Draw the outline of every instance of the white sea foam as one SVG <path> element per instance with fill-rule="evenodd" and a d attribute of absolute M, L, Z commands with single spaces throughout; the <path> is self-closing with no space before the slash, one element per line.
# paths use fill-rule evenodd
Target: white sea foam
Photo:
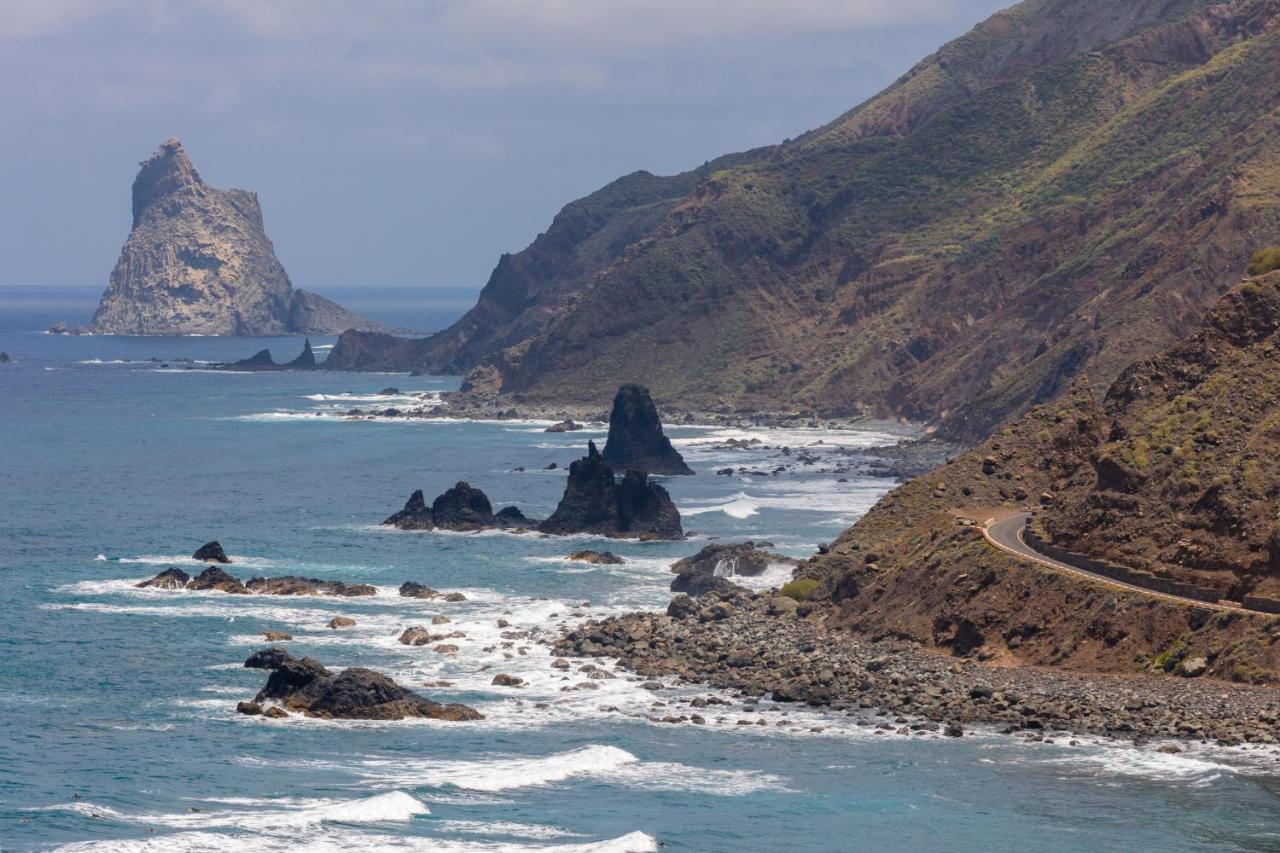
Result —
<path fill-rule="evenodd" d="M 48 808 L 96 815 L 121 822 L 180 829 L 207 829 L 218 828 L 265 831 L 304 828 L 330 822 L 349 824 L 360 824 L 410 821 L 414 816 L 430 814 L 426 805 L 403 791 L 394 790 L 354 800 L 285 798 L 280 800 L 243 801 L 249 808 L 186 811 L 177 813 L 128 813 L 83 801 Z"/>
<path fill-rule="evenodd" d="M 747 770 L 730 771 L 693 767 L 677 763 L 641 761 L 633 754 L 614 746 L 593 745 L 582 748 L 540 757 L 506 756 L 473 761 L 446 761 L 399 756 L 388 758 L 366 756 L 355 761 L 336 764 L 320 761 L 301 761 L 298 766 L 350 770 L 373 783 L 381 785 L 424 787 L 450 786 L 488 793 L 547 786 L 575 779 L 592 779 L 606 784 L 653 790 L 693 791 L 723 796 L 742 796 L 765 790 L 786 790 L 783 780 L 772 774 Z"/>
<path fill-rule="evenodd" d="M 302 849 L 316 853 L 349 853 L 354 849 L 376 853 L 383 851 L 411 851 L 415 853 L 656 853 L 659 844 L 655 838 L 639 831 L 608 840 L 567 844 L 541 844 L 476 841 L 377 834 L 355 829 L 325 828 L 309 831 L 304 846 L 300 847 L 298 839 L 287 834 L 274 836 L 266 835 L 227 834 L 205 831 L 189 831 L 149 838 L 93 841 L 65 845 L 57 849 L 68 851 L 109 851 L 113 853 L 150 853 L 154 851 L 237 851 L 252 849 L 272 853 Z"/>

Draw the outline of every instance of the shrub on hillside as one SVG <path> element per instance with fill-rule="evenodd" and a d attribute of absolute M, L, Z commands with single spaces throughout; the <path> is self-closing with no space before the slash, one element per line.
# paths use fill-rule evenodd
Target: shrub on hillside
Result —
<path fill-rule="evenodd" d="M 790 582 L 783 586 L 780 591 L 781 595 L 791 598 L 799 602 L 808 601 L 821 585 L 817 580 L 809 579 L 798 579 Z"/>
<path fill-rule="evenodd" d="M 1248 275 L 1259 276 L 1280 269 L 1280 246 L 1274 246 L 1259 251 L 1254 254 L 1248 269 Z"/>

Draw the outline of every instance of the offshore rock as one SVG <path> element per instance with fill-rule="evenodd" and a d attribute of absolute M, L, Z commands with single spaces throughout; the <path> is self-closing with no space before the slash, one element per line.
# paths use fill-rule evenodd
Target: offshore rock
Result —
<path fill-rule="evenodd" d="M 251 593 L 278 595 L 330 595 L 344 597 L 356 597 L 377 595 L 376 587 L 366 584 L 355 584 L 349 585 L 339 581 L 328 581 L 289 575 L 278 577 L 260 577 L 251 579 L 245 586 Z"/>
<path fill-rule="evenodd" d="M 232 562 L 227 556 L 223 548 L 218 541 L 211 541 L 204 544 L 193 553 L 192 559 L 227 564 Z"/>
<path fill-rule="evenodd" d="M 330 719 L 362 719 L 395 720 L 413 717 L 455 721 L 468 721 L 484 719 L 480 713 L 465 705 L 439 703 L 418 695 L 384 675 L 362 667 L 348 668 L 336 674 L 311 658 L 295 659 L 282 649 L 274 648 L 255 653 L 245 662 L 245 666 L 272 670 L 266 684 L 253 701 L 260 704 L 267 700 L 277 701 L 283 708 L 309 716 Z"/>
<path fill-rule="evenodd" d="M 648 389 L 636 384 L 627 384 L 620 387 L 615 397 L 610 417 L 610 426 L 603 457 L 606 463 L 619 470 L 634 469 L 652 474 L 675 475 L 690 475 L 694 473 L 664 434 L 659 416 Z"/>
<path fill-rule="evenodd" d="M 214 365 L 215 369 L 252 372 L 259 371 L 307 370 L 319 369 L 308 337 L 306 338 L 302 352 L 295 359 L 284 364 L 276 364 L 269 349 L 263 349 L 248 358 L 233 362 Z"/>
<path fill-rule="evenodd" d="M 604 461 L 593 442 L 589 442 L 587 456 L 572 463 L 563 495 L 553 515 L 537 527 L 540 532 L 559 535 L 578 533 L 591 533 L 615 538 L 682 539 L 684 534 L 679 513 L 665 489 L 649 481 L 646 473 L 630 469 L 621 481 L 616 480 L 613 471 Z"/>
<path fill-rule="evenodd" d="M 464 481 L 460 481 L 435 499 L 428 508 L 422 490 L 415 490 L 402 509 L 382 522 L 403 530 L 426 530 L 439 529 L 459 531 L 475 531 L 494 528 L 524 528 L 532 524 L 517 507 L 508 506 L 495 513 L 485 493 Z"/>
<path fill-rule="evenodd" d="M 133 226 L 88 331 L 106 334 L 155 335 L 274 335 L 296 333 L 336 334 L 350 328 L 386 331 L 387 326 L 361 317 L 321 297 L 294 289 L 265 232 L 257 194 L 237 189 L 219 190 L 203 182 L 178 139 L 169 139 L 142 165 L 133 185 Z"/>

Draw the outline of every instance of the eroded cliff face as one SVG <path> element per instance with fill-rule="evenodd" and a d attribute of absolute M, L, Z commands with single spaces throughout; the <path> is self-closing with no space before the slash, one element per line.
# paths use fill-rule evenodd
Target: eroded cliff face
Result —
<path fill-rule="evenodd" d="M 219 190 L 203 182 L 178 139 L 169 139 L 142 165 L 133 185 L 133 226 L 89 330 L 107 334 L 164 335 L 198 334 L 219 335 L 336 334 L 348 328 L 388 331 L 385 325 L 365 319 L 315 294 L 294 289 L 265 232 L 257 194 L 237 189 Z"/>
<path fill-rule="evenodd" d="M 1193 337 L 1161 355 L 1132 365 L 1112 386 L 1105 399 L 1106 435 L 1084 465 L 1060 487 L 1060 498 L 1044 512 L 1044 527 L 1055 541 L 1092 556 L 1217 589 L 1236 601 L 1248 594 L 1280 599 L 1280 416 L 1280 272 L 1247 282 L 1224 298 Z"/>
<path fill-rule="evenodd" d="M 1099 393 L 1133 360 L 1159 352 L 1194 330 L 1206 310 L 1236 281 L 1252 250 L 1272 242 L 1280 226 L 1280 136 L 1274 124 L 1280 97 L 1280 3 L 1275 0 L 1028 0 L 992 18 L 927 59 L 882 94 L 824 127 L 780 145 L 728 157 L 674 178 L 634 173 L 565 208 L 527 250 L 500 260 L 476 307 L 452 328 L 418 342 L 343 341 L 333 355 L 351 368 L 405 367 L 458 374 L 484 363 L 500 371 L 502 391 L 532 399 L 577 402 L 599 399 L 624 382 L 643 382 L 660 398 L 691 408 L 799 409 L 839 415 L 865 411 L 934 420 L 950 437 L 976 441 L 1032 405 L 1051 399 L 1087 371 Z"/>

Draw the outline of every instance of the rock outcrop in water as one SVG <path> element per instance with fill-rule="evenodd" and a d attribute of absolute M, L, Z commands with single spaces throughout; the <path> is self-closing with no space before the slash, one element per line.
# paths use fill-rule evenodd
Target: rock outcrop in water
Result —
<path fill-rule="evenodd" d="M 255 696 L 254 703 L 274 701 L 289 711 L 327 719 L 355 719 L 396 720 L 412 717 L 454 721 L 471 721 L 483 719 L 483 715 L 468 706 L 454 703 L 444 704 L 427 699 L 398 684 L 387 676 L 362 667 L 353 667 L 334 673 L 312 658 L 296 659 L 283 649 L 276 647 L 254 653 L 245 662 L 245 667 L 271 670 L 271 674 L 262 690 Z"/>
<path fill-rule="evenodd" d="M 223 548 L 218 541 L 211 541 L 204 544 L 193 553 L 192 559 L 197 560 L 227 564 L 232 562 L 226 554 Z"/>
<path fill-rule="evenodd" d="M 203 182 L 178 139 L 169 139 L 142 165 L 133 185 L 133 226 L 88 331 L 103 334 L 154 335 L 274 335 L 298 333 L 335 334 L 351 328 L 388 332 L 387 325 L 369 321 L 317 295 L 293 287 L 264 230 L 262 213 L 256 194 L 239 189 L 219 190 Z"/>
<path fill-rule="evenodd" d="M 620 387 L 615 396 L 610 416 L 609 431 L 603 455 L 604 462 L 619 470 L 634 469 L 652 474 L 675 475 L 690 475 L 694 473 L 664 434 L 659 416 L 647 387 L 635 384 L 627 384 Z"/>
<path fill-rule="evenodd" d="M 593 442 L 589 442 L 587 456 L 572 463 L 564 493 L 554 513 L 537 527 L 540 532 L 560 535 L 586 533 L 619 538 L 682 539 L 684 535 L 679 512 L 663 487 L 649 481 L 647 473 L 630 469 L 621 480 L 616 479 L 613 470 L 605 462 Z"/>
<path fill-rule="evenodd" d="M 465 482 L 460 482 L 427 505 L 422 490 L 415 490 L 401 510 L 384 520 L 383 524 L 406 530 L 434 530 L 477 531 L 486 529 L 535 530 L 552 535 L 587 533 L 616 538 L 679 539 L 684 536 L 679 512 L 663 487 L 650 482 L 645 472 L 630 469 L 620 481 L 603 460 L 594 443 L 589 441 L 588 455 L 571 465 L 563 496 L 551 517 L 541 523 L 526 517 L 517 507 L 509 506 L 495 513 L 486 494 Z"/>
<path fill-rule="evenodd" d="M 215 365 L 216 369 L 235 371 L 256 372 L 294 370 L 314 370 L 319 368 L 308 337 L 304 343 L 303 351 L 292 361 L 282 364 L 278 364 L 274 361 L 270 349 L 262 349 L 250 357 L 233 362 Z"/>
<path fill-rule="evenodd" d="M 276 577 L 256 577 L 244 583 L 217 565 L 207 568 L 194 578 L 176 567 L 166 569 L 150 579 L 137 583 L 136 587 L 181 590 L 214 590 L 235 594 L 287 595 L 320 595 L 344 597 L 359 597 L 377 595 L 377 588 L 368 584 L 348 584 L 341 582 L 289 575 Z"/>
<path fill-rule="evenodd" d="M 495 513 L 485 493 L 464 481 L 460 481 L 435 499 L 431 506 L 427 507 L 422 490 L 414 491 L 402 510 L 385 519 L 382 523 L 406 530 L 426 530 L 439 529 L 459 531 L 474 531 L 496 528 L 523 528 L 531 524 L 519 509 L 513 506 L 506 507 Z"/>

